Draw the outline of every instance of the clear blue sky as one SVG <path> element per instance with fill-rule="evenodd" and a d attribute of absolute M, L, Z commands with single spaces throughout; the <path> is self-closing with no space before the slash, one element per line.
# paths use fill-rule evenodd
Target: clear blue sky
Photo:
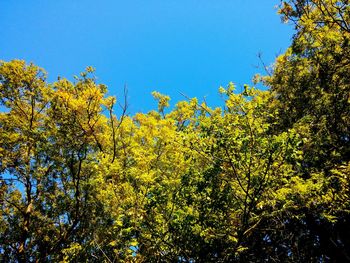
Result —
<path fill-rule="evenodd" d="M 154 90 L 170 95 L 172 99 L 172 105 L 177 101 L 183 99 L 181 92 L 191 97 L 206 98 L 210 105 L 219 104 L 218 87 L 232 81 L 239 86 L 250 82 L 253 75 L 262 70 L 255 67 L 260 63 L 257 54 L 261 52 L 266 63 L 271 64 L 277 54 L 282 52 L 289 46 L 293 32 L 291 26 L 282 24 L 275 8 L 279 0 L 126 0 L 33 0 L 29 1 L 9 0 L 0 0 L 0 30 L 1 34 L 0 49 L 0 60 L 23 59 L 43 67 L 49 74 L 49 81 L 57 80 L 57 75 L 71 79 L 89 65 L 95 67 L 99 82 L 107 84 L 111 95 L 121 95 L 124 84 L 128 84 L 130 112 L 146 111 L 157 107 L 150 94 Z"/>

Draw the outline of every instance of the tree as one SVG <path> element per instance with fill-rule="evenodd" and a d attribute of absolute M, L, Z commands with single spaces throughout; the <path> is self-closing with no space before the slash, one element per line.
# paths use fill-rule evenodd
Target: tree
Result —
<path fill-rule="evenodd" d="M 305 123 L 303 132 L 310 142 L 305 144 L 305 170 L 310 171 L 315 167 L 331 169 L 335 165 L 349 162 L 350 150 L 349 129 L 350 125 L 349 112 L 349 87 L 350 52 L 349 5 L 348 1 L 340 1 L 316 0 L 314 1 L 294 1 L 284 2 L 280 11 L 284 19 L 294 21 L 296 30 L 292 45 L 287 52 L 276 60 L 272 77 L 265 78 L 266 83 L 278 96 L 280 116 L 279 124 L 282 129 Z"/>
<path fill-rule="evenodd" d="M 290 129 L 294 129 L 302 139 L 298 149 L 302 152 L 302 159 L 292 161 L 295 171 L 299 176 L 298 182 L 290 185 L 283 203 L 284 207 L 283 212 L 279 217 L 283 223 L 275 226 L 275 230 L 270 232 L 268 242 L 271 247 L 279 247 L 283 244 L 281 255 L 291 255 L 293 260 L 322 262 L 327 261 L 345 262 L 350 261 L 350 256 L 347 251 L 350 246 L 348 229 L 349 223 L 349 205 L 348 201 L 349 187 L 349 182 L 347 178 L 349 174 L 349 119 L 349 68 L 349 1 L 329 1 L 325 0 L 305 1 L 295 1 L 283 1 L 280 10 L 284 22 L 289 20 L 294 23 L 296 31 L 292 45 L 284 54 L 278 57 L 273 68 L 273 75 L 264 78 L 265 83 L 270 89 L 276 98 L 275 107 L 279 114 L 275 120 L 273 132 L 277 133 Z M 277 233 L 278 229 L 283 229 L 282 233 Z"/>
<path fill-rule="evenodd" d="M 2 186 L 1 209 L 1 242 L 3 246 L 1 252 L 4 261 L 30 262 L 35 260 L 42 261 L 63 259 L 64 254 L 83 245 L 93 232 L 92 224 L 96 219 L 98 206 L 93 199 L 94 193 L 89 183 L 96 160 L 89 158 L 91 153 L 102 149 L 103 140 L 102 135 L 106 121 L 101 112 L 104 101 L 103 96 L 106 89 L 103 85 L 97 85 L 93 78 L 88 78 L 89 68 L 75 84 L 63 79 L 51 85 L 46 83 L 45 72 L 36 66 L 15 60 L 11 62 L 2 62 L 0 66 L 0 81 L 1 103 L 7 110 L 1 113 L 0 127 L 1 155 L 1 172 L 6 175 L 1 178 Z"/>
<path fill-rule="evenodd" d="M 36 262 L 46 261 L 73 262 L 161 262 L 348 262 L 350 242 L 349 213 L 350 175 L 349 38 L 349 1 L 321 0 L 291 0 L 281 2 L 280 12 L 284 21 L 293 21 L 296 31 L 291 47 L 284 54 L 277 58 L 270 75 L 260 78 L 270 90 L 260 91 L 245 84 L 243 93 L 237 94 L 233 83 L 218 89 L 225 102 L 222 107 L 212 108 L 194 98 L 177 103 L 173 110 L 168 110 L 170 98 L 157 92 L 152 93 L 158 104 L 158 110 L 127 116 L 126 100 L 118 117 L 115 113 L 116 98 L 105 96 L 107 87 L 97 83 L 93 75 L 93 68 L 89 67 L 73 82 L 63 79 L 51 84 L 46 81 L 45 72 L 37 66 L 16 60 L 0 63 L 0 186 L 1 217 L 0 222 L 1 261 Z"/>
<path fill-rule="evenodd" d="M 264 211 L 274 197 L 274 193 L 290 176 L 292 166 L 285 161 L 294 153 L 293 148 L 299 137 L 292 133 L 270 134 L 270 125 L 266 120 L 274 116 L 274 112 L 266 113 L 273 98 L 269 92 L 261 92 L 247 87 L 245 93 L 236 95 L 232 92 L 234 87 L 231 83 L 228 88 L 221 90 L 227 97 L 224 113 L 218 108 L 214 110 L 194 99 L 187 102 L 179 102 L 173 111 L 164 116 L 164 96 L 158 93 L 156 97 L 160 104 L 160 113 L 137 114 L 133 121 L 128 118 L 121 125 L 116 135 L 119 139 L 117 157 L 114 163 L 100 166 L 104 169 L 99 178 L 99 185 L 105 185 L 100 197 L 106 204 L 105 209 L 114 216 L 114 232 L 103 242 L 114 249 L 109 250 L 108 258 L 127 259 L 134 253 L 138 260 L 151 261 L 211 261 L 244 260 L 242 253 L 249 249 L 247 242 L 263 220 L 271 216 Z M 103 160 L 112 159 L 107 153 Z"/>

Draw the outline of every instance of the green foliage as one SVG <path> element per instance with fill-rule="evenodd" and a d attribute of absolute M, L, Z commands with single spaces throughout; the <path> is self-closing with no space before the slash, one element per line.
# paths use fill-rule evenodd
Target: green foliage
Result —
<path fill-rule="evenodd" d="M 127 117 L 125 104 L 119 117 L 113 113 L 117 98 L 106 97 L 107 87 L 97 83 L 91 66 L 72 82 L 62 78 L 54 83 L 47 83 L 43 69 L 23 61 L 0 62 L 0 102 L 3 110 L 0 114 L 0 257 L 3 262 L 264 262 L 350 262 L 350 228 L 349 177 L 350 173 L 349 96 L 349 5 L 347 1 L 317 0 L 313 1 L 291 0 L 281 2 L 280 14 L 283 20 L 295 22 L 296 30 L 292 46 L 276 60 L 270 76 L 255 78 L 271 88 L 267 91 L 260 91 L 246 84 L 241 94 L 236 93 L 234 83 L 218 89 L 225 102 L 224 107 L 212 108 L 194 98 L 176 103 L 174 109 L 166 111 L 170 98 L 157 92 L 151 93 L 158 103 L 158 110 Z"/>

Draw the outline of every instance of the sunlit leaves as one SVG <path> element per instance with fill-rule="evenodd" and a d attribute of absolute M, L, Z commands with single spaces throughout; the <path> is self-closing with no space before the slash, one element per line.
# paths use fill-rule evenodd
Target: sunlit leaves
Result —
<path fill-rule="evenodd" d="M 243 93 L 237 93 L 233 82 L 218 90 L 224 101 L 222 107 L 213 108 L 195 98 L 179 102 L 168 110 L 170 97 L 157 92 L 151 93 L 158 104 L 158 110 L 127 116 L 126 95 L 124 107 L 115 97 L 106 97 L 107 87 L 96 80 L 93 67 L 89 67 L 72 81 L 61 79 L 52 84 L 47 83 L 44 71 L 36 66 L 17 60 L 0 63 L 0 102 L 3 110 L 0 114 L 0 233 L 0 243 L 5 244 L 0 252 L 5 261 L 110 262 L 178 262 L 230 262 L 285 261 L 327 262 L 330 258 L 342 262 L 349 258 L 346 249 L 350 244 L 348 229 L 350 215 L 349 200 L 349 33 L 349 9 L 347 1 L 283 1 L 280 9 L 283 19 L 294 21 L 297 30 L 291 47 L 275 61 L 269 77 L 255 76 L 254 84 L 261 81 L 272 89 L 263 92 L 248 85 L 243 85 Z M 117 107 L 121 107 L 122 115 L 116 115 Z"/>

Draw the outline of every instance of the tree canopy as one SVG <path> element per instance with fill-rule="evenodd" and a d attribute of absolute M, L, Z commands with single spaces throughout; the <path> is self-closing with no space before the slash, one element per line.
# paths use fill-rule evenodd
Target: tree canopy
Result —
<path fill-rule="evenodd" d="M 169 97 L 158 92 L 151 93 L 158 103 L 158 109 L 147 113 L 127 114 L 127 102 L 107 95 L 107 87 L 96 81 L 93 68 L 89 67 L 71 82 L 65 78 L 49 84 L 44 69 L 20 60 L 0 62 L 0 230 L 0 259 L 4 262 L 270 262 L 350 262 L 350 133 L 350 6 L 348 1 L 326 0 L 291 0 L 281 2 L 279 11 L 284 22 L 294 23 L 296 31 L 291 47 L 275 61 L 265 76 L 256 76 L 254 81 L 262 83 L 269 88 L 265 92 L 245 84 L 243 93 L 237 93 L 233 82 L 218 90 L 224 101 L 223 107 L 212 108 L 195 98 L 178 102 L 173 109 L 169 109 Z"/>

